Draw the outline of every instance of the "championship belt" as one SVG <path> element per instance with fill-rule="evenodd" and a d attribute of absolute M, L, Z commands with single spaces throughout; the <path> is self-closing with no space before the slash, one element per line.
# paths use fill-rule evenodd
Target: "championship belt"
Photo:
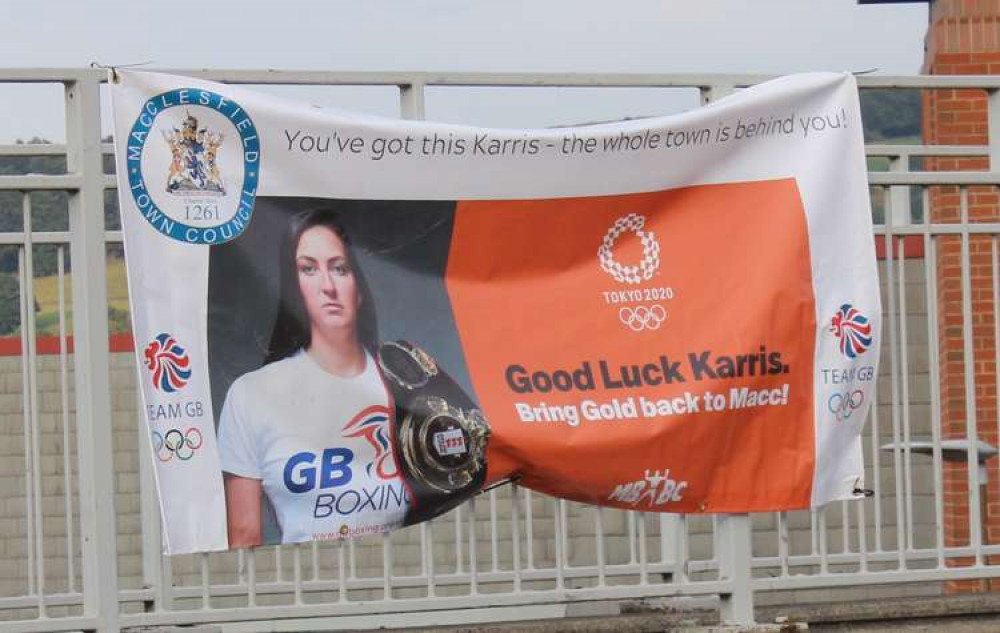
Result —
<path fill-rule="evenodd" d="M 443 372 L 426 352 L 406 341 L 393 341 L 380 344 L 376 357 L 377 363 L 394 398 L 396 410 L 396 452 L 400 465 L 414 498 L 407 513 L 404 524 L 412 524 L 446 512 L 478 492 L 486 478 L 486 447 L 490 432 L 487 420 L 471 399 L 452 378 Z"/>

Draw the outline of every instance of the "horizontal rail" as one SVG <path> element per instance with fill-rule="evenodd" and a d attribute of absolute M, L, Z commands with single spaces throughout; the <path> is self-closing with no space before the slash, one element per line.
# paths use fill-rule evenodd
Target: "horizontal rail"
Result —
<path fill-rule="evenodd" d="M 988 154 L 990 148 L 985 145 L 910 145 L 888 144 L 867 144 L 864 149 L 868 156 L 902 157 L 907 156 L 979 156 Z M 66 144 L 52 143 L 18 143 L 14 144 L 0 144 L 0 157 L 29 156 L 65 156 L 67 149 Z M 102 143 L 102 153 L 109 155 L 113 154 L 114 148 L 113 143 Z"/>
<path fill-rule="evenodd" d="M 476 582 L 480 585 L 512 584 L 518 575 L 522 582 L 554 581 L 559 573 L 555 568 L 543 569 L 531 569 L 492 571 L 476 571 Z M 255 594 L 288 594 L 296 591 L 294 580 L 256 582 L 254 588 Z M 424 575 L 402 576 L 392 575 L 391 580 L 392 589 L 427 589 L 430 577 Z M 438 588 L 445 586 L 468 586 L 471 578 L 470 572 L 437 574 L 433 575 L 433 585 Z M 384 589 L 385 579 L 379 575 L 365 578 L 353 578 L 346 581 L 345 586 L 348 591 Z M 340 588 L 337 580 L 301 580 L 300 590 L 304 593 L 319 593 L 336 591 Z M 231 597 L 246 596 L 247 584 L 215 584 L 210 587 L 210 597 Z M 562 569 L 562 576 L 565 580 L 580 579 L 594 580 L 600 573 L 595 566 L 582 567 L 569 567 Z M 202 597 L 203 589 L 199 586 L 173 586 L 172 591 L 174 599 L 197 599 Z M 605 569 L 605 576 L 609 578 L 636 578 L 640 572 L 637 565 L 619 568 L 610 566 Z M 671 564 L 652 563 L 648 565 L 647 574 L 664 576 L 670 574 L 675 567 Z M 695 581 L 685 584 L 698 587 L 712 581 Z M 672 585 L 668 582 L 653 582 L 653 586 Z M 137 594 L 129 599 L 147 599 Z M 126 593 L 121 592 L 123 601 Z"/>
<path fill-rule="evenodd" d="M 898 76 L 874 75 L 858 75 L 857 80 L 859 88 L 866 89 L 920 89 L 924 88 L 945 89 L 978 89 L 995 90 L 1000 89 L 1000 76 L 992 75 L 924 75 Z"/>
<path fill-rule="evenodd" d="M 935 582 L 950 580 L 994 578 L 998 575 L 996 566 L 979 565 L 979 566 L 922 569 L 909 569 L 886 571 L 867 571 L 863 573 L 820 573 L 809 575 L 794 575 L 771 578 L 754 578 L 750 581 L 756 591 L 772 591 L 794 589 L 848 587 L 854 585 L 877 585 L 899 583 Z"/>
<path fill-rule="evenodd" d="M 867 144 L 864 152 L 870 157 L 897 157 L 920 156 L 930 157 L 943 156 L 947 157 L 956 156 L 984 156 L 988 154 L 990 147 L 983 145 L 909 145 L 887 144 Z M 0 158 L 22 156 L 65 156 L 67 149 L 66 144 L 48 143 L 19 143 L 15 144 L 0 144 Z M 102 143 L 102 153 L 112 155 L 114 151 L 113 143 Z"/>
<path fill-rule="evenodd" d="M 902 157 L 907 156 L 974 156 L 987 155 L 990 147 L 983 145 L 909 145 L 887 144 L 867 144 L 864 149 L 868 156 Z M 19 143 L 15 144 L 0 144 L 0 157 L 27 156 L 65 156 L 67 149 L 66 144 L 48 143 Z M 102 143 L 102 150 L 104 154 L 111 155 L 114 151 L 113 143 Z"/>
<path fill-rule="evenodd" d="M 865 146 L 865 154 L 870 157 L 907 157 L 916 156 L 933 157 L 942 156 L 946 157 L 961 156 L 986 156 L 989 152 L 989 147 L 984 145 L 908 145 L 886 144 L 869 144 Z"/>
<path fill-rule="evenodd" d="M 29 174 L 24 175 L 0 176 L 0 191 L 28 191 L 51 190 L 75 191 L 80 189 L 84 179 L 76 174 L 50 175 Z"/>
<path fill-rule="evenodd" d="M 45 232 L 32 232 L 30 242 L 36 244 L 69 244 L 71 237 L 70 231 L 47 231 Z M 28 242 L 27 237 L 24 232 L 0 232 L 0 245 L 24 245 Z M 105 231 L 105 241 L 111 243 L 121 242 L 123 239 L 122 231 Z"/>
<path fill-rule="evenodd" d="M 856 552 L 828 554 L 826 560 L 831 565 L 857 565 L 863 561 L 867 563 L 899 563 L 901 553 L 897 550 L 887 550 L 888 551 L 862 553 Z M 755 557 L 752 564 L 755 569 L 779 568 L 783 563 L 789 567 L 819 566 L 824 558 L 818 554 L 790 555 L 783 561 L 779 556 Z M 903 558 L 908 563 L 939 560 L 938 550 L 926 548 L 903 551 Z M 973 557 L 976 553 L 973 546 L 941 548 L 940 557 L 944 559 Z M 705 565 L 705 561 L 692 562 L 692 569 L 696 571 L 709 571 L 714 569 L 714 565 Z M 1000 554 L 1000 546 L 982 546 L 982 555 L 993 556 Z M 993 570 L 1000 576 L 1000 565 L 992 565 Z"/>
<path fill-rule="evenodd" d="M 495 584 L 512 583 L 519 573 L 522 582 L 537 581 L 550 581 L 556 578 L 558 572 L 555 568 L 539 569 L 480 571 L 475 575 L 479 584 Z M 261 582 L 255 583 L 255 592 L 259 595 L 292 593 L 296 588 L 293 580 Z M 391 580 L 393 589 L 419 589 L 428 587 L 430 578 L 425 575 L 400 576 L 394 575 Z M 246 596 L 247 584 L 213 584 L 208 592 L 211 597 L 223 597 Z M 348 591 L 383 589 L 385 581 L 383 577 L 353 578 L 344 583 Z M 438 587 L 468 585 L 471 574 L 464 573 L 439 573 L 434 575 L 433 584 Z M 339 583 L 335 580 L 302 580 L 301 591 L 305 593 L 329 592 L 339 590 Z M 0 609 L 31 608 L 37 604 L 37 595 L 32 594 L 21 596 L 0 598 Z M 565 579 L 595 579 L 600 573 L 596 566 L 564 568 L 562 574 Z M 640 571 L 637 565 L 608 565 L 603 574 L 609 578 L 636 577 Z M 152 599 L 152 589 L 120 590 L 120 603 L 139 602 Z M 64 606 L 81 603 L 82 594 L 45 594 L 46 604 Z M 196 599 L 202 596 L 203 589 L 199 586 L 179 586 L 172 587 L 173 598 L 178 599 Z M 648 563 L 647 573 L 655 576 L 670 574 L 674 568 L 673 563 Z"/>
<path fill-rule="evenodd" d="M 963 171 L 959 172 L 945 171 L 917 171 L 915 172 L 869 172 L 868 177 L 870 185 L 918 185 L 930 186 L 941 185 L 1000 185 L 1000 172 L 971 172 Z"/>
<path fill-rule="evenodd" d="M 869 172 L 868 177 L 870 185 L 885 186 L 931 186 L 954 185 L 1000 185 L 1000 172 L 962 172 L 940 171 L 917 171 L 915 172 Z M 0 176 L 0 191 L 66 190 L 71 191 L 79 189 L 83 179 L 76 174 L 47 175 L 29 174 L 28 175 Z M 102 183 L 105 189 L 112 189 L 118 187 L 114 175 L 104 174 Z"/>
<path fill-rule="evenodd" d="M 1000 223 L 987 223 L 963 224 L 912 224 L 891 226 L 891 230 L 882 224 L 875 225 L 873 233 L 879 237 L 890 233 L 897 236 L 916 235 L 957 235 L 968 234 L 972 235 L 995 234 L 1000 233 Z"/>
<path fill-rule="evenodd" d="M 259 606 L 252 608 L 222 608 L 198 611 L 198 622 L 228 622 L 282 618 L 306 618 L 341 615 L 369 615 L 375 613 L 419 612 L 476 607 L 521 606 L 534 604 L 567 603 L 600 600 L 621 600 L 640 597 L 662 597 L 725 594 L 732 590 L 729 582 L 708 581 L 703 583 L 650 585 L 621 585 L 592 588 L 566 588 L 559 590 L 536 591 L 502 594 L 477 594 L 452 597 L 416 598 L 398 598 L 376 603 L 364 601 L 343 603 L 305 604 L 282 606 Z M 155 613 L 121 614 L 122 626 L 159 626 L 190 622 L 191 611 L 161 611 Z"/>
<path fill-rule="evenodd" d="M 70 231 L 52 231 L 50 232 L 32 232 L 30 236 L 30 242 L 37 244 L 69 244 L 71 237 Z M 28 243 L 27 235 L 23 232 L 0 232 L 0 245 L 24 245 Z"/>
<path fill-rule="evenodd" d="M 182 75 L 234 84 L 307 85 L 456 86 L 511 87 L 674 87 L 707 88 L 718 86 L 746 87 L 774 78 L 772 74 L 736 73 L 582 73 L 437 72 L 433 71 L 414 72 L 316 71 L 264 69 L 218 70 L 143 67 L 145 71 Z M 907 76 L 864 74 L 856 77 L 861 89 L 914 89 L 927 88 L 1000 90 L 1000 75 L 923 75 Z M 79 81 L 104 81 L 107 77 L 107 70 L 84 68 L 0 68 L 0 83 L 67 83 Z"/>
<path fill-rule="evenodd" d="M 24 192 L 48 190 L 65 191 L 77 191 L 82 187 L 83 179 L 81 175 L 73 173 L 69 174 L 48 175 L 40 174 L 12 175 L 0 176 L 0 191 L 15 191 Z M 118 186 L 114 175 L 103 174 L 101 186 L 106 189 L 114 189 Z"/>
<path fill-rule="evenodd" d="M 37 156 L 65 156 L 67 149 L 66 144 L 42 143 L 38 143 L 31 142 L 27 143 L 5 144 L 0 145 L 0 157 Z"/>
<path fill-rule="evenodd" d="M 942 172 L 921 171 L 917 172 L 869 172 L 868 177 L 870 185 L 883 186 L 934 186 L 957 185 L 1000 185 L 1000 172 Z M 72 191 L 80 189 L 83 179 L 76 174 L 47 175 L 29 174 L 28 175 L 0 176 L 0 191 L 19 191 L 56 190 Z M 103 188 L 112 189 L 118 187 L 114 176 L 105 174 L 102 181 Z"/>
<path fill-rule="evenodd" d="M 9 622 L 3 622 L 3 633 L 47 633 L 53 631 L 77 631 L 94 630 L 98 625 L 98 619 L 93 617 L 69 617 L 67 618 L 48 618 L 33 620 L 20 620 Z"/>
<path fill-rule="evenodd" d="M 18 156 L 61 156 L 65 157 L 67 150 L 66 144 L 48 143 L 32 143 L 27 143 L 5 144 L 0 144 L 0 158 Z M 109 155 L 113 154 L 114 150 L 113 143 L 102 143 L 101 148 L 103 153 Z"/>

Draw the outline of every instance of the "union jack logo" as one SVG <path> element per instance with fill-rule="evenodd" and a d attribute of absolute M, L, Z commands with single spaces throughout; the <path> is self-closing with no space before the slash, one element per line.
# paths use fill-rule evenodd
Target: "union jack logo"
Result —
<path fill-rule="evenodd" d="M 872 344 L 872 329 L 869 320 L 850 304 L 843 304 L 832 319 L 830 330 L 839 340 L 839 347 L 842 354 L 852 359 L 864 353 Z"/>
<path fill-rule="evenodd" d="M 179 390 L 187 384 L 191 376 L 190 359 L 185 349 L 169 333 L 161 333 L 145 347 L 144 354 L 146 366 L 152 373 L 152 381 L 155 388 L 164 392 L 171 393 Z"/>
<path fill-rule="evenodd" d="M 373 468 L 380 479 L 387 480 L 397 478 L 399 474 L 397 464 L 392 449 L 390 439 L 390 428 L 391 414 L 388 408 L 376 405 L 365 409 L 358 414 L 343 427 L 342 432 L 345 437 L 363 437 L 375 450 L 375 459 L 365 467 L 370 476 Z"/>

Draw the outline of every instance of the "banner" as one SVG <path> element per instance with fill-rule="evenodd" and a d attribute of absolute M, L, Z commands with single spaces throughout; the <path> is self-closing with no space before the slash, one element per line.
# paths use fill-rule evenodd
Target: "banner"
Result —
<path fill-rule="evenodd" d="M 860 435 L 875 386 L 880 323 L 879 293 L 856 84 L 849 74 L 806 74 L 764 83 L 682 115 L 572 128 L 507 130 L 396 120 L 304 105 L 239 88 L 182 77 L 118 71 L 111 80 L 119 189 L 140 380 L 169 554 L 348 537 L 382 532 L 432 518 L 491 486 L 511 482 L 570 500 L 641 511 L 711 513 L 793 510 L 860 496 L 865 488 Z"/>

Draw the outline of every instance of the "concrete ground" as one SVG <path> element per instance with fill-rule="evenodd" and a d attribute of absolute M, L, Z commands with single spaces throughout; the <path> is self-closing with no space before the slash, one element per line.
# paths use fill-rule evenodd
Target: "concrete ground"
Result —
<path fill-rule="evenodd" d="M 897 599 L 887 600 L 758 607 L 755 616 L 758 624 L 750 627 L 721 626 L 718 622 L 717 600 L 686 600 L 651 604 L 583 603 L 583 608 L 569 611 L 569 617 L 532 621 L 395 629 L 401 633 L 760 633 L 790 633 L 794 631 L 871 633 L 891 631 L 958 633 L 1000 633 L 1000 594 L 977 594 L 979 595 Z M 225 623 L 192 627 L 154 627 L 141 629 L 141 633 L 225 633 L 228 627 Z M 302 620 L 302 628 L 280 627 L 282 631 L 301 631 L 318 630 Z"/>
<path fill-rule="evenodd" d="M 978 594 L 973 595 L 925 598 L 913 598 L 844 603 L 805 604 L 761 607 L 754 614 L 758 624 L 752 627 L 727 627 L 718 625 L 717 604 L 710 600 L 688 600 L 672 604 L 626 604 L 617 609 L 608 605 L 601 615 L 531 622 L 443 627 L 431 629 L 406 629 L 407 633 L 595 633 L 706 633 L 765 632 L 784 633 L 793 631 L 874 633 L 889 631 L 959 633 L 1000 633 L 1000 595 Z"/>
<path fill-rule="evenodd" d="M 931 618 L 918 620 L 859 623 L 824 624 L 810 626 L 808 630 L 812 632 L 831 632 L 848 631 L 854 633 L 870 633 L 892 631 L 919 632 L 970 633 L 991 633 L 1000 631 L 1000 616 L 975 616 L 962 618 Z"/>

